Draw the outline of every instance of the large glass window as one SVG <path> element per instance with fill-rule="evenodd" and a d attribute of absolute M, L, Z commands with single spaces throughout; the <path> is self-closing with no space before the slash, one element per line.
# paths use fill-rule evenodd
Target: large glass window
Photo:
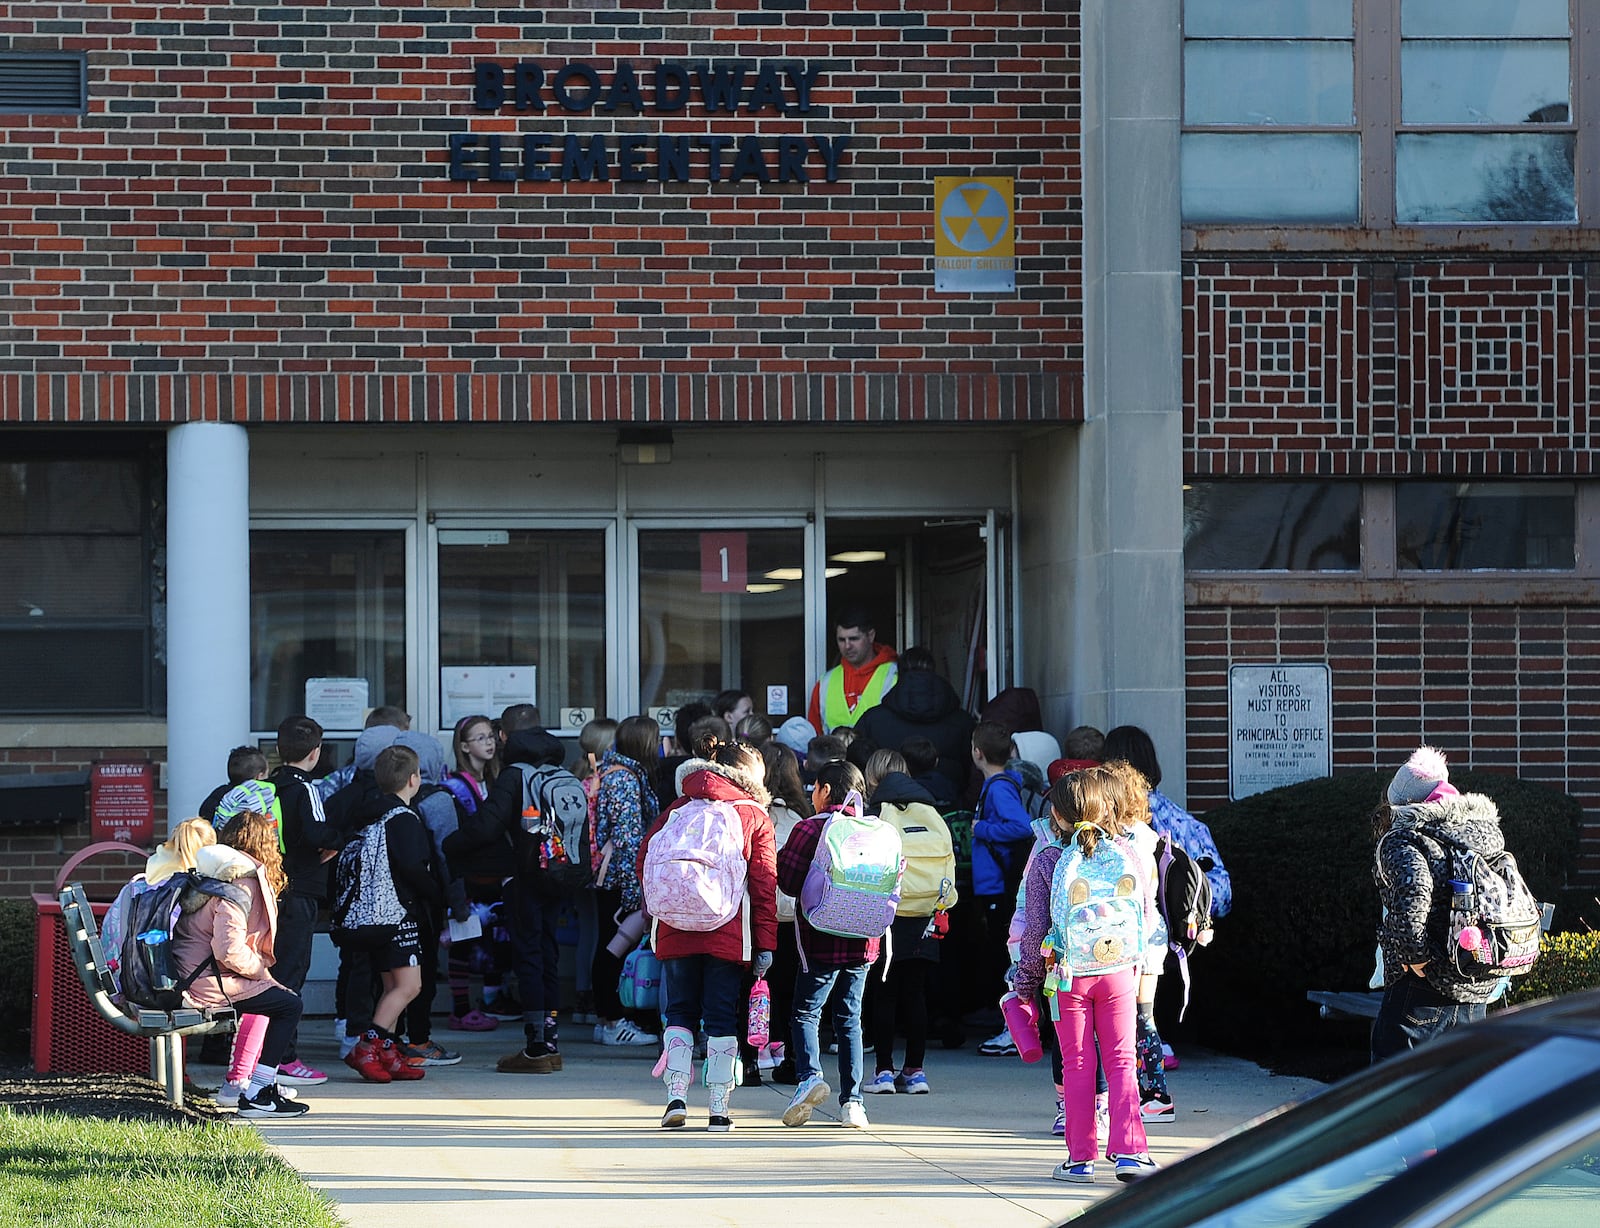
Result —
<path fill-rule="evenodd" d="M 1359 224 L 1369 227 L 1436 224 L 1575 223 L 1596 204 L 1579 201 L 1576 186 L 1578 103 L 1600 109 L 1600 101 L 1575 97 L 1575 41 L 1570 0 L 1227 0 L 1186 0 L 1184 60 L 1183 213 L 1189 223 Z"/>
<path fill-rule="evenodd" d="M 1215 481 L 1190 483 L 1184 490 L 1185 567 L 1191 571 L 1221 570 L 1355 571 L 1360 569 L 1361 486 L 1354 482 Z"/>
<path fill-rule="evenodd" d="M 150 708 L 152 575 L 150 465 L 137 445 L 131 455 L 55 456 L 0 462 L 0 711 L 24 713 L 69 712 L 147 712 Z"/>
<path fill-rule="evenodd" d="M 321 705 L 341 696 L 359 695 L 361 688 L 351 682 L 365 683 L 365 708 L 407 703 L 405 571 L 405 534 L 401 530 L 253 530 L 250 541 L 251 630 L 251 724 L 257 730 L 272 730 L 287 715 L 312 710 L 330 731 L 359 731 L 364 713 L 349 711 L 343 716 L 318 715 Z"/>
<path fill-rule="evenodd" d="M 1413 482 L 1400 483 L 1396 495 L 1396 530 L 1399 567 L 1404 570 L 1512 570 L 1535 569 L 1571 570 L 1575 568 L 1576 493 L 1573 483 L 1473 482 Z"/>
<path fill-rule="evenodd" d="M 642 706 L 673 708 L 735 686 L 751 693 L 758 713 L 767 711 L 768 687 L 785 686 L 789 714 L 804 713 L 805 607 L 804 530 L 798 528 L 737 530 L 642 530 L 638 533 L 640 692 Z"/>
<path fill-rule="evenodd" d="M 438 547 L 440 702 L 441 725 L 449 729 L 461 717 L 479 712 L 495 716 L 510 703 L 535 701 L 548 728 L 559 728 L 572 719 L 581 728 L 583 710 L 605 715 L 607 670 L 605 587 L 605 536 L 603 530 L 440 530 Z"/>

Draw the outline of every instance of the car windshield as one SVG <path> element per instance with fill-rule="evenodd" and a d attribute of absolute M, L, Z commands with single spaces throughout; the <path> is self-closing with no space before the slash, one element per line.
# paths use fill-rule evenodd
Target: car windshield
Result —
<path fill-rule="evenodd" d="M 1600 1073 L 1600 1043 L 1575 1037 L 1552 1037 L 1508 1029 L 1435 1043 L 1404 1061 L 1381 1067 L 1330 1089 L 1258 1125 L 1226 1137 L 1210 1149 L 1086 1212 L 1083 1223 L 1137 1223 L 1142 1228 L 1216 1228 L 1311 1225 L 1345 1208 L 1391 1179 L 1420 1168 L 1461 1140 L 1538 1100 Z"/>

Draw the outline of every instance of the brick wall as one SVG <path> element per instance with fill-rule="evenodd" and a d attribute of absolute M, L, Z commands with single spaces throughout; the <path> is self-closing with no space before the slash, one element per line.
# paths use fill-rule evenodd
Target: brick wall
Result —
<path fill-rule="evenodd" d="M 1421 741 L 1440 746 L 1455 766 L 1513 774 L 1550 783 L 1579 798 L 1587 813 L 1578 872 L 1585 882 L 1600 884 L 1600 608 L 1389 607 L 1385 608 L 1282 607 L 1199 607 L 1186 610 L 1188 798 L 1197 812 L 1228 800 L 1228 666 L 1245 663 L 1327 661 L 1333 677 L 1333 770 L 1390 769 Z"/>
<path fill-rule="evenodd" d="M 24 898 L 36 892 L 50 893 L 55 876 L 72 854 L 93 842 L 88 819 L 64 826 L 0 826 L 0 898 Z M 148 760 L 154 763 L 165 758 L 166 747 L 49 748 L 0 748 L 0 774 L 86 771 L 99 760 Z M 72 878 L 85 884 L 92 898 L 109 898 L 143 865 L 130 855 L 109 854 L 90 859 Z M 166 792 L 156 789 L 154 832 L 164 834 L 166 827 Z"/>
<path fill-rule="evenodd" d="M 1600 395 L 1600 264 L 1486 258 L 1429 262 L 1227 259 L 1192 260 L 1185 268 L 1186 360 L 1185 431 L 1186 471 L 1195 476 L 1250 475 L 1586 475 L 1595 472 L 1593 413 Z"/>
<path fill-rule="evenodd" d="M 0 28 L 10 48 L 87 51 L 91 105 L 87 116 L 0 116 L 0 223 L 14 239 L 0 250 L 0 421 L 930 420 L 1071 420 L 1080 416 L 1082 357 L 1078 6 L 1065 0 L 975 6 L 962 0 L 613 2 L 601 5 L 219 8 L 195 3 L 14 5 Z M 651 99 L 656 64 L 735 62 L 802 62 L 817 73 L 806 112 L 786 84 L 787 111 L 569 112 L 556 103 L 552 78 L 568 62 L 591 63 L 608 91 L 626 61 Z M 1018 289 L 1001 296 L 935 295 L 932 286 L 935 175 L 1012 175 L 1016 179 Z M 486 173 L 489 139 L 499 138 L 514 173 L 526 135 L 607 139 L 612 161 L 609 181 L 452 181 L 449 138 L 468 132 L 478 143 L 472 164 Z M 475 110 L 473 65 L 481 60 L 542 65 L 544 113 Z M 694 145 L 687 183 L 653 178 L 656 139 L 682 135 Z M 618 151 L 627 136 L 644 137 L 646 180 L 623 183 Z M 782 149 L 803 153 L 808 182 L 777 182 Z M 773 183 L 736 159 L 745 137 L 756 137 Z M 729 137 L 721 183 L 711 183 L 706 137 Z M 830 183 L 815 140 L 849 141 Z"/>

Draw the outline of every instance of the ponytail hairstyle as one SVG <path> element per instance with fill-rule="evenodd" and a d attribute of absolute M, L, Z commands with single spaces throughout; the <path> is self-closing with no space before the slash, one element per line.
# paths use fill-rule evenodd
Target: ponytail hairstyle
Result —
<path fill-rule="evenodd" d="M 1052 810 L 1051 821 L 1056 834 L 1063 840 L 1075 840 L 1082 857 L 1092 858 L 1101 838 L 1122 834 L 1125 829 L 1119 822 L 1116 806 L 1118 786 L 1113 776 L 1101 766 L 1063 775 L 1051 788 L 1049 795 Z"/>
<path fill-rule="evenodd" d="M 197 855 L 200 849 L 214 845 L 217 841 L 217 833 L 211 822 L 197 817 L 185 820 L 172 830 L 168 840 L 161 846 L 167 855 L 185 871 L 195 870 Z"/>
<path fill-rule="evenodd" d="M 266 816 L 254 811 L 243 811 L 228 823 L 221 834 L 220 842 L 236 849 L 261 864 L 267 884 L 275 895 L 281 894 L 287 885 L 287 876 L 283 866 L 276 825 Z"/>

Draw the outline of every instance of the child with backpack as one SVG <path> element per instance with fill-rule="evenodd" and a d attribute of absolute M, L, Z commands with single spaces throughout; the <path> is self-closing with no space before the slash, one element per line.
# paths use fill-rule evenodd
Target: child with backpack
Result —
<path fill-rule="evenodd" d="M 865 1130 L 869 1125 L 861 1097 L 863 1053 L 860 1012 L 865 984 L 898 901 L 902 864 L 899 835 L 892 826 L 860 814 L 860 791 L 864 783 L 860 770 L 845 761 L 830 761 L 819 766 L 813 785 L 814 817 L 798 822 L 777 858 L 778 888 L 798 898 L 797 925 L 802 964 L 795 983 L 792 1041 L 795 1071 L 800 1083 L 781 1119 L 787 1127 L 803 1126 L 831 1091 L 820 1072 L 819 1022 L 824 1008 L 831 1004 L 838 1054 L 840 1125 Z M 830 867 L 843 867 L 837 855 L 853 854 L 854 892 L 841 891 Z"/>
<path fill-rule="evenodd" d="M 709 1131 L 726 1132 L 734 1129 L 728 1106 L 739 1077 L 739 1039 L 746 1017 L 745 968 L 761 979 L 771 966 L 776 938 L 776 853 L 762 758 L 753 748 L 729 742 L 714 749 L 709 759 L 687 762 L 681 794 L 655 821 L 641 846 L 638 866 L 646 907 L 653 920 L 652 948 L 662 964 L 666 991 L 664 1050 L 655 1072 L 666 1080 L 669 1100 L 660 1124 L 665 1128 L 683 1127 L 687 1119 L 686 1093 L 691 1076 L 695 1031 L 703 1024 L 706 1035 L 705 1081 L 709 1092 Z"/>
<path fill-rule="evenodd" d="M 456 1031 L 481 1032 L 497 1029 L 500 1019 L 493 1009 L 501 1003 L 503 975 L 512 965 L 510 942 L 496 941 L 492 915 L 502 896 L 502 882 L 510 872 L 510 845 L 503 839 L 462 854 L 456 862 L 465 882 L 470 910 L 478 917 L 483 930 L 482 937 L 450 943 L 447 952 L 447 973 L 453 1005 L 446 1026 Z M 445 772 L 441 784 L 453 797 L 462 816 L 476 816 L 499 772 L 499 745 L 490 716 L 475 713 L 458 721 L 453 732 L 454 769 Z M 483 982 L 483 1009 L 472 1005 L 469 980 L 473 973 L 481 974 Z M 520 1005 L 507 1018 L 521 1019 Z"/>
<path fill-rule="evenodd" d="M 1042 987 L 1052 1015 L 1039 1026 L 1053 1025 L 1061 1048 L 1068 1157 L 1052 1174 L 1058 1180 L 1092 1183 L 1098 1147 L 1094 1086 L 1096 1048 L 1108 1082 L 1109 1134 L 1106 1151 L 1119 1181 L 1135 1181 L 1154 1170 L 1140 1117 L 1135 1061 L 1136 1000 L 1140 975 L 1160 949 L 1152 867 L 1126 836 L 1132 821 L 1127 794 L 1115 773 L 1099 767 L 1065 775 L 1050 790 L 1050 828 L 1062 844 L 1050 843 L 1037 851 L 1027 874 L 1023 936 L 1014 990 L 1021 1002 L 1031 1004 Z"/>
<path fill-rule="evenodd" d="M 936 808 L 932 796 L 907 774 L 905 757 L 893 750 L 877 750 L 867 763 L 868 809 L 900 831 L 905 867 L 892 929 L 891 956 L 881 981 L 869 995 L 876 1073 L 861 1090 L 870 1094 L 928 1094 L 932 1090 L 923 1068 L 928 1037 L 927 970 L 939 961 L 944 914 L 956 901 L 954 848 L 948 828 Z M 903 1027 L 906 1041 L 903 1066 L 897 1072 L 894 1061 L 895 1038 Z"/>
<path fill-rule="evenodd" d="M 794 925 L 796 900 L 775 887 L 778 934 L 773 965 L 767 978 L 770 990 L 769 1043 L 766 1047 L 764 1068 L 770 1070 L 772 1082 L 796 1084 L 793 1059 L 786 1047 L 792 1028 L 793 989 L 799 966 L 798 940 Z M 764 784 L 772 799 L 767 809 L 774 828 L 775 848 L 782 848 L 800 821 L 814 814 L 809 795 L 801 781 L 799 761 L 791 749 L 775 740 L 760 749 L 765 765 Z"/>
<path fill-rule="evenodd" d="M 575 905 L 578 935 L 575 951 L 575 998 L 572 1021 L 577 1024 L 595 1025 L 599 1021 L 595 1011 L 593 985 L 593 963 L 598 944 L 599 926 L 597 902 L 592 889 L 576 892 Z M 613 746 L 619 722 L 608 718 L 598 718 L 584 724 L 579 734 L 579 757 L 572 770 L 582 785 L 589 804 L 589 819 L 592 832 L 597 815 L 599 780 L 599 759 Z"/>

